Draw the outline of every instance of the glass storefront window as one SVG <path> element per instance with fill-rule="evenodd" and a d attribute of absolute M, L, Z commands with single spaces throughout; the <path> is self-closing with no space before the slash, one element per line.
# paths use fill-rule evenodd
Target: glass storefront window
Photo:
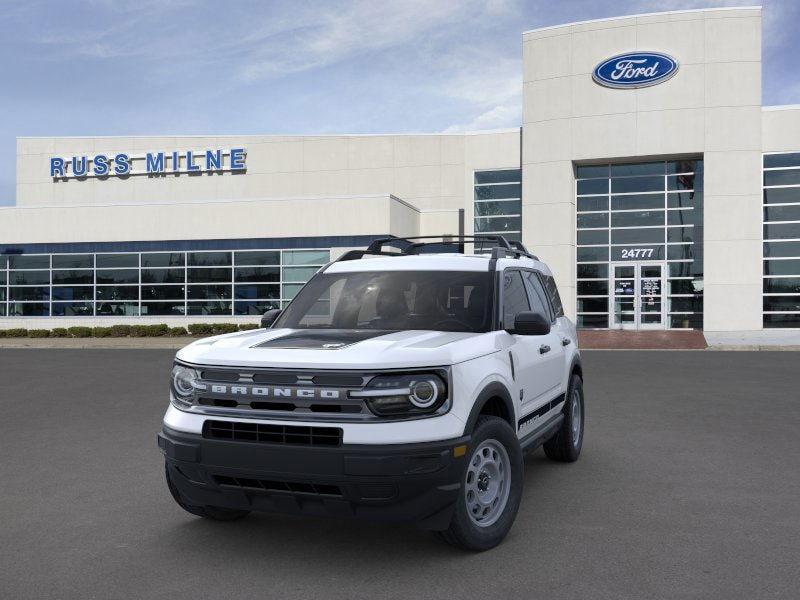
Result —
<path fill-rule="evenodd" d="M 492 171 L 476 171 L 474 175 L 474 206 L 473 230 L 475 234 L 499 234 L 504 236 L 509 240 L 521 241 L 521 197 L 522 193 L 521 178 L 521 169 L 507 169 Z M 476 246 L 479 252 L 481 246 Z"/>
<path fill-rule="evenodd" d="M 763 159 L 763 240 L 763 327 L 768 328 L 800 328 L 800 153 L 764 154 Z"/>
<path fill-rule="evenodd" d="M 141 253 L 141 268 L 182 267 L 185 265 L 185 253 Z"/>
<path fill-rule="evenodd" d="M 227 266 L 231 265 L 231 252 L 189 252 L 187 258 L 187 264 L 190 266 Z"/>
<path fill-rule="evenodd" d="M 90 269 L 94 267 L 94 256 L 90 254 L 79 255 L 52 255 L 52 269 Z"/>
<path fill-rule="evenodd" d="M 658 272 L 663 274 L 666 297 L 634 310 L 634 300 L 614 295 L 625 300 L 625 306 L 615 306 L 619 318 L 626 317 L 632 326 L 638 317 L 640 324 L 657 323 L 672 327 L 702 327 L 702 248 L 703 164 L 701 159 L 676 160 L 576 166 L 577 313 L 579 327 L 605 328 L 612 325 L 610 299 L 611 263 L 642 263 L 641 273 L 649 272 L 645 263 L 659 263 Z M 616 266 L 617 282 L 625 269 Z M 677 319 L 678 308 L 688 310 Z M 687 281 L 668 279 L 687 276 Z M 661 315 L 652 313 L 663 310 Z"/>
<path fill-rule="evenodd" d="M 0 316 L 131 316 L 240 315 L 258 314 L 287 302 L 312 275 L 331 259 L 328 249 L 249 250 L 186 252 L 137 252 L 36 255 L 0 255 Z"/>

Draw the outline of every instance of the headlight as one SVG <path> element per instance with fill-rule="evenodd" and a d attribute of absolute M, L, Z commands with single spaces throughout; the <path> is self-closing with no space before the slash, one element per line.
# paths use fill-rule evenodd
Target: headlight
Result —
<path fill-rule="evenodd" d="M 194 392 L 198 387 L 200 375 L 196 370 L 179 364 L 175 364 L 172 371 L 171 382 L 171 387 L 174 399 L 181 405 L 185 407 L 191 405 Z"/>
<path fill-rule="evenodd" d="M 372 412 L 379 416 L 411 416 L 443 412 L 448 408 L 446 404 L 448 400 L 447 386 L 443 377 L 435 373 L 406 373 L 381 375 L 374 377 L 363 390 L 349 392 L 352 398 L 363 398 Z"/>

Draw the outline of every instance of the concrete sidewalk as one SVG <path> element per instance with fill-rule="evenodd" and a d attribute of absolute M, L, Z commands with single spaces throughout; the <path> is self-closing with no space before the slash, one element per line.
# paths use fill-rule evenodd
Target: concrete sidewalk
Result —
<path fill-rule="evenodd" d="M 800 350 L 800 330 L 771 330 L 744 332 L 704 332 L 706 344 L 702 343 L 703 332 L 681 330 L 645 332 L 622 332 L 606 330 L 584 330 L 579 333 L 581 350 L 703 350 Z M 176 337 L 104 338 L 0 338 L 0 349 L 173 349 L 177 350 L 200 338 L 192 336 Z"/>
<path fill-rule="evenodd" d="M 198 337 L 177 337 L 103 338 L 0 338 L 0 348 L 17 349 L 27 348 L 32 349 L 179 349 L 200 338 Z"/>

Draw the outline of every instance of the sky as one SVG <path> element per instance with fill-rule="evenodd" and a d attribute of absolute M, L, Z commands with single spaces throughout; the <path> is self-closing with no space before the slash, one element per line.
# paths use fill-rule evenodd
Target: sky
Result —
<path fill-rule="evenodd" d="M 445 132 L 516 127 L 521 124 L 522 31 L 580 20 L 668 10 L 756 4 L 753 0 L 440 0 L 282 1 L 191 2 L 187 0 L 87 1 L 0 0 L 0 49 L 4 58 L 0 71 L 0 205 L 14 204 L 16 140 L 18 136 L 186 135 Z M 764 0 L 763 104 L 800 104 L 800 73 L 794 57 L 800 56 L 800 3 L 796 0 Z"/>

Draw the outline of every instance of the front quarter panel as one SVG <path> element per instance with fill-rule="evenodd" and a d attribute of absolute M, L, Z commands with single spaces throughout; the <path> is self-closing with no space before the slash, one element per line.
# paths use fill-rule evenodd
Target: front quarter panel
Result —
<path fill-rule="evenodd" d="M 473 414 L 476 403 L 485 389 L 494 384 L 500 386 L 507 391 L 513 407 L 512 422 L 515 422 L 518 405 L 517 400 L 519 392 L 519 387 L 512 375 L 507 351 L 503 350 L 454 365 L 452 375 L 454 390 L 454 400 L 453 409 L 460 420 L 466 424 L 464 433 L 468 433 L 474 419 L 470 418 Z"/>

